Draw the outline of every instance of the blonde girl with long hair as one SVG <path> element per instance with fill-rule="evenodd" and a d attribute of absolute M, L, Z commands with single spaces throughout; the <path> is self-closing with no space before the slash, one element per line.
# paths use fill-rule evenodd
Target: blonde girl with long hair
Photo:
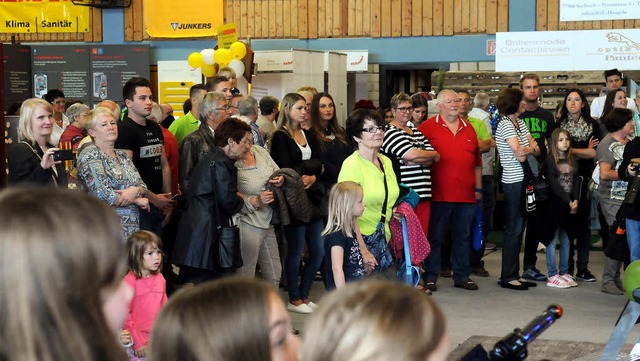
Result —
<path fill-rule="evenodd" d="M 365 278 L 365 268 L 360 248 L 364 243 L 357 224 L 357 218 L 363 214 L 364 208 L 362 187 L 358 183 L 351 181 L 344 181 L 333 186 L 329 196 L 328 217 L 326 226 L 322 233 L 325 238 L 325 273 L 327 289 L 342 288 L 346 282 Z"/>

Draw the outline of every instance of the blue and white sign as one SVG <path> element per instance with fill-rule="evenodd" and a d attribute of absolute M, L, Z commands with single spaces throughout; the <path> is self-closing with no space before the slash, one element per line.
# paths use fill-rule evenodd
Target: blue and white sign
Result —
<path fill-rule="evenodd" d="M 502 72 L 515 71 L 555 71 L 559 70 L 576 71 L 599 70 L 617 68 L 622 69 L 638 69 L 640 62 L 640 29 L 615 29 L 610 30 L 553 31 L 541 32 L 500 32 L 496 34 L 496 71 Z"/>

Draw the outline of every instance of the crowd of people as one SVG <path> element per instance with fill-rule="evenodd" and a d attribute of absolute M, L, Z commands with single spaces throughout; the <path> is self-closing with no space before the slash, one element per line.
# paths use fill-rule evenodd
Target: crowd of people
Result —
<path fill-rule="evenodd" d="M 123 85 L 124 111 L 113 101 L 103 101 L 93 109 L 78 103 L 64 109 L 64 93 L 53 89 L 44 99 L 26 99 L 20 108 L 19 141 L 8 150 L 9 188 L 0 201 L 40 210 L 31 216 L 47 225 L 42 232 L 50 236 L 64 231 L 48 218 L 79 202 L 100 226 L 84 220 L 69 226 L 77 232 L 51 246 L 58 254 L 91 236 L 96 245 L 84 245 L 67 262 L 101 268 L 92 288 L 68 295 L 71 306 L 85 297 L 105 313 L 87 312 L 104 334 L 116 334 L 130 359 L 171 360 L 185 358 L 202 360 L 216 354 L 221 359 L 323 360 L 368 359 L 380 353 L 420 355 L 417 359 L 445 360 L 448 350 L 444 316 L 428 296 L 442 287 L 441 278 L 451 278 L 454 287 L 471 291 L 479 288 L 470 276 L 489 277 L 482 260 L 492 223 L 497 190 L 503 194 L 504 231 L 500 287 L 521 292 L 543 284 L 562 289 L 597 280 L 588 268 L 594 217 L 606 244 L 609 226 L 626 224 L 631 261 L 640 259 L 638 206 L 624 198 L 637 171 L 640 90 L 632 101 L 622 88 L 622 74 L 616 69 L 604 72 L 609 95 L 595 99 L 590 107 L 581 89 L 569 89 L 555 116 L 540 106 L 540 79 L 534 73 L 523 74 L 519 86 L 502 89 L 494 103 L 500 116 L 492 116 L 488 94 L 443 88 L 437 95 L 437 114 L 429 118 L 426 94 L 394 94 L 387 108 L 376 109 L 366 102 L 349 114 L 342 128 L 332 96 L 307 86 L 278 100 L 268 95 L 259 100 L 238 93 L 233 69 L 223 69 L 205 83 L 191 86 L 186 114 L 174 120 L 170 107 L 154 103 L 150 81 L 136 76 Z M 411 263 L 421 268 L 421 280 L 410 287 L 390 283 L 402 258 L 402 237 L 392 223 L 409 219 Z M 23 336 L 34 344 L 16 343 L 0 353 L 30 356 L 49 352 L 55 360 L 65 355 L 43 340 L 25 335 L 32 330 L 25 326 Z M 602 292 L 623 294 L 620 273 L 624 261 L 607 257 L 602 279 Z M 287 311 L 315 315 L 308 327 L 315 330 L 300 353 Z M 331 294 L 319 305 L 309 295 L 318 271 Z M 71 355 L 87 355 L 113 348 L 113 340 L 70 349 Z M 46 283 L 48 267 L 66 273 L 72 266 L 53 259 L 31 282 Z M 536 266 L 538 244 L 546 245 L 547 276 Z M 382 314 L 409 301 L 417 308 L 390 317 Z M 4 312 L 4 325 L 25 322 L 20 312 Z M 431 342 L 403 346 L 410 334 L 420 333 Z M 66 304 L 47 305 L 47 312 L 66 318 Z M 407 330 L 380 338 L 378 331 L 399 328 L 388 323 L 399 323 Z M 67 141 L 76 158 L 58 158 Z M 288 301 L 283 304 L 276 293 L 278 285 L 287 289 Z M 346 332 L 367 338 L 367 344 L 354 344 Z M 46 187 L 66 188 L 72 183 L 85 192 L 53 190 Z M 56 324 L 57 318 L 44 313 L 33 315 Z M 67 292 L 51 288 L 41 295 Z M 13 247 L 0 236 L 3 250 Z M 0 342 L 10 339 L 4 326 Z M 97 262 L 99 250 L 110 253 Z M 329 327 L 338 334 L 323 335 Z M 519 261 L 524 238 L 524 259 Z M 113 360 L 124 356 L 113 351 Z M 123 272 L 128 259 L 129 273 Z"/>

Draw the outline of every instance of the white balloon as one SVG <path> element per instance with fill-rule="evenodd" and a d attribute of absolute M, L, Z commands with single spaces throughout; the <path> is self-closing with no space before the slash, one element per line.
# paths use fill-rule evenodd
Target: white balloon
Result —
<path fill-rule="evenodd" d="M 239 77 L 243 76 L 245 69 L 244 63 L 240 60 L 236 59 L 232 59 L 228 66 L 233 69 L 236 73 L 236 76 Z"/>
<path fill-rule="evenodd" d="M 211 65 L 215 64 L 214 57 L 214 49 L 210 48 L 208 49 L 204 49 L 200 52 L 203 58 L 203 62 L 206 64 Z"/>

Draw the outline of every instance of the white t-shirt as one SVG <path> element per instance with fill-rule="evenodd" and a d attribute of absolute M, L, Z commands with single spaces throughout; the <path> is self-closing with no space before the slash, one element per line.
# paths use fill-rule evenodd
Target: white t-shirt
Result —
<path fill-rule="evenodd" d="M 602 96 L 595 98 L 592 102 L 590 109 L 591 115 L 594 118 L 600 118 L 604 109 L 605 102 L 606 96 Z M 635 114 L 636 108 L 635 103 L 633 99 L 627 97 L 627 109 L 632 110 Z"/>

